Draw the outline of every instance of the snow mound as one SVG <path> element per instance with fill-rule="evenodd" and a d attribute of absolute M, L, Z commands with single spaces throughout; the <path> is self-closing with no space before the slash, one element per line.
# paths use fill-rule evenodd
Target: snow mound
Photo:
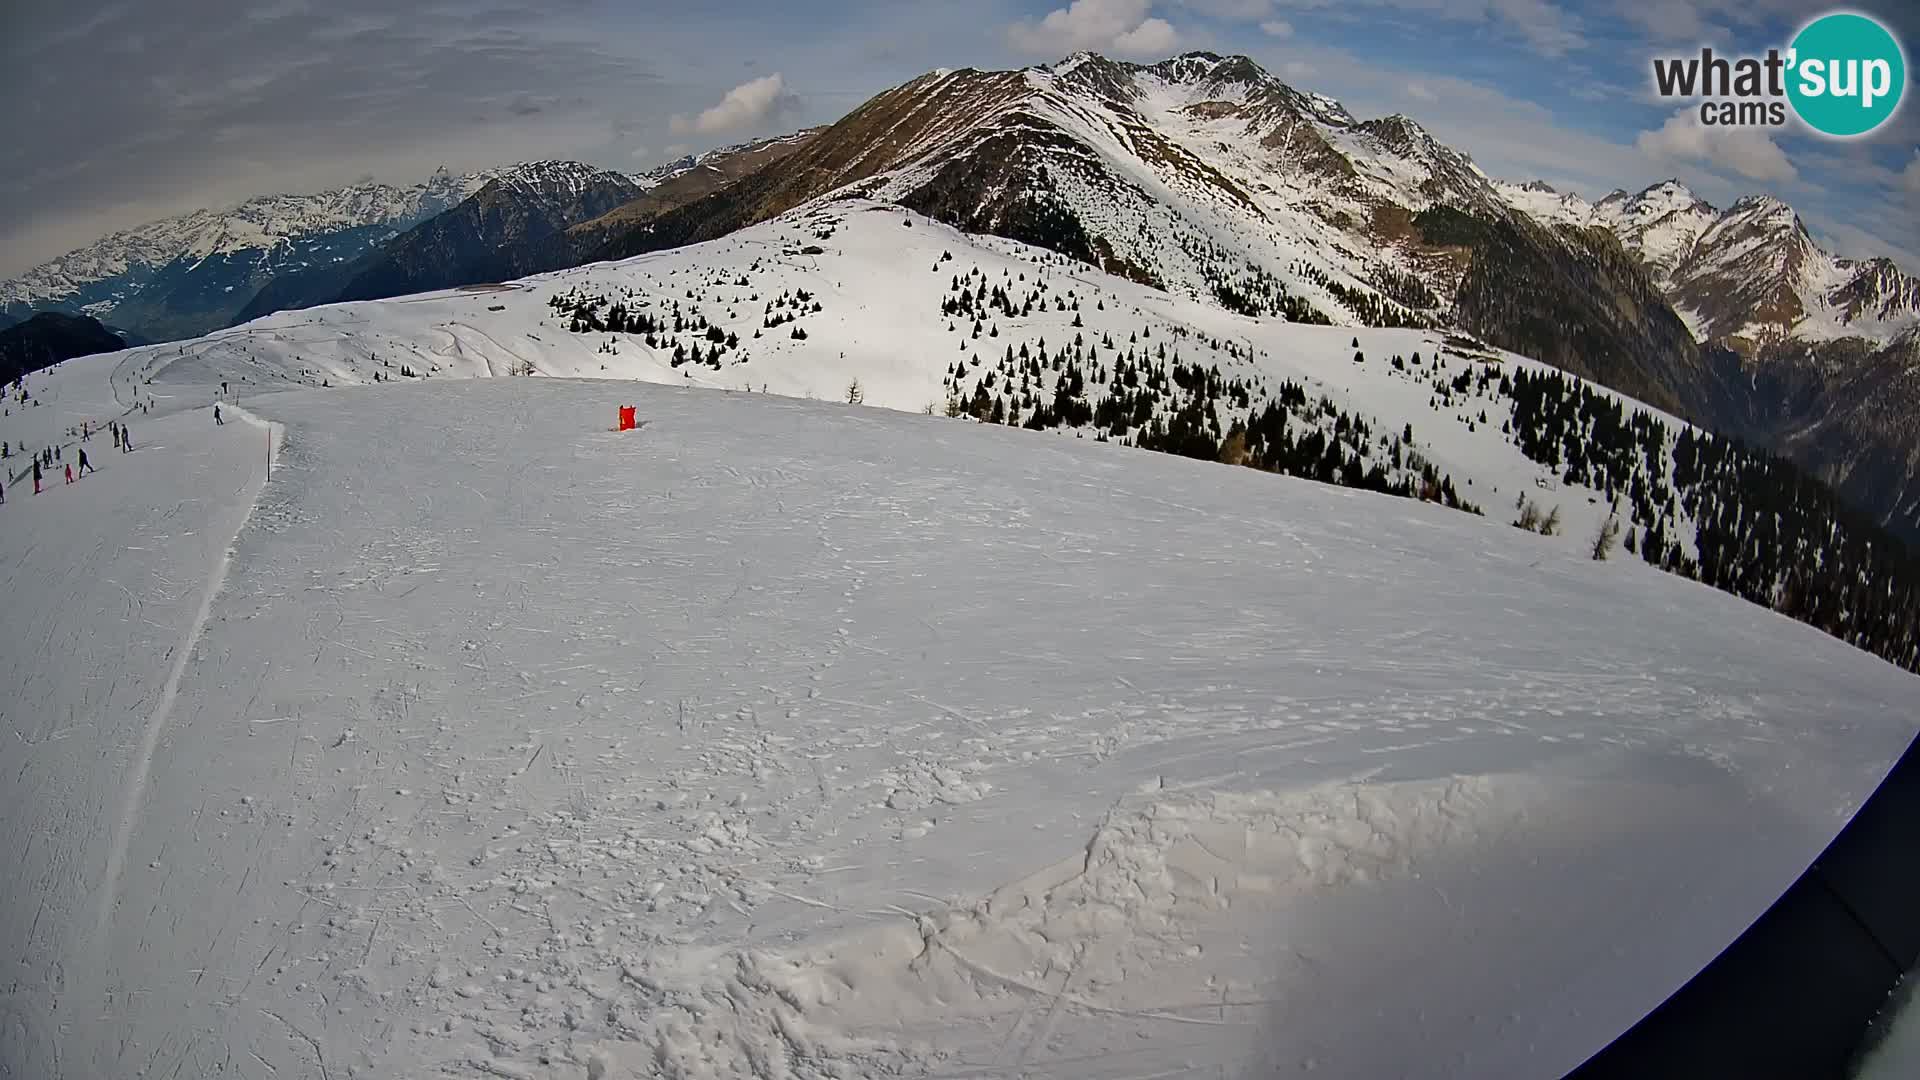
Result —
<path fill-rule="evenodd" d="M 896 906 L 881 925 L 791 950 L 688 954 L 671 950 L 639 959 L 623 974 L 653 1000 L 641 1046 L 607 1044 L 588 1051 L 610 1080 L 630 1076 L 815 1078 L 842 1075 L 849 1064 L 890 1074 L 939 1062 L 995 1056 L 1012 1069 L 1040 1065 L 1061 1023 L 1156 1036 L 1186 1028 L 1239 1030 L 1257 1022 L 1270 1006 L 1227 977 L 1232 962 L 1214 954 L 1243 952 L 1247 936 L 1268 929 L 1290 902 L 1315 892 L 1408 875 L 1417 861 L 1437 850 L 1466 842 L 1494 824 L 1495 784 L 1477 779 L 1395 785 L 1340 785 L 1297 792 L 1154 792 L 1120 799 L 1095 829 L 1084 850 L 990 892 L 918 913 Z"/>

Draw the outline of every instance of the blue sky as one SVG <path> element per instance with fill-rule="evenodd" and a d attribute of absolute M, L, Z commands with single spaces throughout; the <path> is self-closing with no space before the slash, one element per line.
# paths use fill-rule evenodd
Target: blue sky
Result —
<path fill-rule="evenodd" d="M 1699 50 L 1756 52 L 1785 43 L 1797 26 L 1827 8 L 1777 0 L 1075 0 L 794 4 L 769 0 L 695 5 L 597 0 L 324 0 L 14 0 L 0 6 L 0 98 L 11 102 L 9 139 L 0 143 L 0 274 L 11 273 L 119 227 L 265 192 L 315 190 L 368 176 L 407 184 L 442 163 L 461 169 L 539 157 L 578 157 L 611 167 L 638 169 L 690 151 L 835 119 L 876 92 L 936 67 L 1005 68 L 1056 59 L 1079 47 L 1142 60 L 1196 48 L 1249 55 L 1293 85 L 1334 95 L 1360 116 L 1405 112 L 1499 177 L 1543 180 L 1593 196 L 1677 176 L 1719 206 L 1745 193 L 1770 192 L 1796 205 L 1816 233 L 1846 255 L 1890 254 L 1920 272 L 1920 108 L 1909 103 L 1888 127 L 1847 144 L 1795 131 L 1706 132 L 1648 90 L 1650 57 Z M 1875 0 L 1852 7 L 1881 17 L 1908 44 L 1920 40 L 1920 4 Z"/>

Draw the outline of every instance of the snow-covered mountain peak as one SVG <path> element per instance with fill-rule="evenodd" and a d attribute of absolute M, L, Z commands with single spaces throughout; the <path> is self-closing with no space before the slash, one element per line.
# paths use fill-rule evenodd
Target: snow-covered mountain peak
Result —
<path fill-rule="evenodd" d="M 530 194 L 571 196 L 610 182 L 627 183 L 633 182 L 622 174 L 576 161 L 542 160 L 522 163 L 488 173 L 488 182 L 505 189 Z"/>
<path fill-rule="evenodd" d="M 1087 64 L 1104 60 L 1097 53 L 1087 50 L 1080 50 L 1071 54 L 1064 59 L 1052 65 L 1043 65 L 1046 69 L 1056 76 L 1061 77 L 1067 76 L 1079 68 Z"/>
<path fill-rule="evenodd" d="M 126 299 L 122 289 L 102 298 L 91 298 L 88 287 L 131 273 L 152 271 L 182 259 L 194 261 L 281 249 L 293 241 L 372 226 L 414 221 L 445 209 L 478 190 L 493 173 L 456 175 L 442 167 L 425 181 L 405 188 L 365 179 L 339 188 L 308 194 L 275 194 L 259 196 L 222 208 L 197 210 L 110 234 L 93 243 L 35 267 L 16 278 L 0 283 L 0 308 L 12 304 L 38 306 L 84 294 L 91 302 Z"/>
<path fill-rule="evenodd" d="M 1799 218 L 1793 207 L 1771 194 L 1758 194 L 1741 197 L 1728 208 L 1728 216 L 1739 218 L 1746 222 L 1789 228 L 1800 228 Z"/>
<path fill-rule="evenodd" d="M 1601 207 L 1617 206 L 1625 197 L 1624 193 L 1614 193 L 1621 198 L 1611 203 L 1591 204 L 1576 193 L 1560 191 L 1543 181 L 1534 180 L 1523 183 L 1495 181 L 1493 186 L 1510 206 L 1541 222 L 1551 225 L 1570 225 L 1582 227 L 1592 224 Z"/>
<path fill-rule="evenodd" d="M 1388 116 L 1362 122 L 1356 126 L 1369 134 L 1384 147 L 1403 156 L 1432 156 L 1443 149 L 1425 128 L 1403 114 L 1396 113 Z"/>
<path fill-rule="evenodd" d="M 1224 56 L 1209 52 L 1195 51 L 1154 64 L 1148 70 L 1166 81 L 1199 85 L 1216 91 L 1229 86 L 1254 87 L 1276 81 L 1269 74 L 1250 58 L 1243 55 Z"/>
<path fill-rule="evenodd" d="M 1676 177 L 1649 186 L 1638 193 L 1615 204 L 1622 219 L 1627 222 L 1648 223 L 1670 214 L 1717 215 L 1718 210 L 1696 194 Z"/>
<path fill-rule="evenodd" d="M 1887 260 L 1858 261 L 1837 257 L 1818 245 L 1792 206 L 1772 194 L 1747 195 L 1721 211 L 1676 178 L 1668 178 L 1632 194 L 1617 189 L 1593 204 L 1538 183 L 1498 183 L 1496 188 L 1509 205 L 1547 224 L 1598 225 L 1616 234 L 1623 246 L 1640 257 L 1696 336 L 1749 348 L 1788 337 L 1817 342 L 1855 335 L 1885 342 L 1920 314 L 1920 282 Z"/>

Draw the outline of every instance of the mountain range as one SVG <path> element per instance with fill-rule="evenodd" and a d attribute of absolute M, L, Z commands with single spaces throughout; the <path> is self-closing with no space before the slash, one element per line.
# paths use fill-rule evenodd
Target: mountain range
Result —
<path fill-rule="evenodd" d="M 1847 260 L 1822 250 L 1789 205 L 1762 195 L 1716 209 L 1674 180 L 1592 201 L 1539 184 L 1498 181 L 1404 115 L 1360 120 L 1333 99 L 1286 85 L 1246 58 L 1195 52 L 1146 66 L 1085 54 L 1019 71 L 939 70 L 879 94 L 831 126 L 712 152 L 634 177 L 559 161 L 458 178 L 442 174 L 412 189 L 363 188 L 311 197 L 303 214 L 273 216 L 277 197 L 119 234 L 0 286 L 9 311 L 50 303 L 97 312 L 156 337 L 296 307 L 490 282 L 716 239 L 821 198 L 861 197 L 906 207 L 963 230 L 1034 244 L 1166 292 L 1258 317 L 1372 327 L 1455 328 L 1594 380 L 1695 422 L 1793 456 L 1896 531 L 1920 537 L 1920 367 L 1914 334 L 1920 282 L 1887 260 Z"/>
<path fill-rule="evenodd" d="M 22 317 L 38 309 L 97 316 L 155 339 L 186 338 L 226 324 L 263 286 L 278 276 L 358 258 L 404 230 L 457 204 L 485 183 L 484 173 L 459 177 L 442 170 L 423 182 L 403 189 L 371 181 L 313 195 L 267 195 L 221 210 L 202 210 L 118 232 L 0 284 L 0 309 Z"/>

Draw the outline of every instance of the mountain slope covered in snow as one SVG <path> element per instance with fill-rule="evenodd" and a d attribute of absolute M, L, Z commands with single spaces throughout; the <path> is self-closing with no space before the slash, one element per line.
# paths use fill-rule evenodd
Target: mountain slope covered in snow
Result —
<path fill-rule="evenodd" d="M 1479 168 L 1403 115 L 1359 121 L 1333 100 L 1290 87 L 1245 58 L 1193 53 L 1148 66 L 1081 54 L 1062 63 L 1014 71 L 941 70 L 876 96 L 786 158 L 698 202 L 644 223 L 605 246 L 596 257 L 617 258 L 721 236 L 840 188 L 903 205 L 963 229 L 1032 243 L 1165 290 L 1250 314 L 1355 326 L 1462 326 L 1497 344 L 1520 346 L 1672 410 L 1711 396 L 1696 346 L 1634 261 L 1595 255 L 1588 240 L 1543 228 L 1511 209 Z M 1512 294 L 1516 278 L 1531 284 L 1508 303 L 1456 305 L 1460 291 Z M 1439 210 L 1466 215 L 1477 224 L 1469 234 L 1420 217 Z"/>
<path fill-rule="evenodd" d="M 649 281 L 718 314 L 722 248 L 551 278 L 512 293 L 345 305 L 198 342 L 73 361 L 28 380 L 37 405 L 0 419 L 1 435 L 37 444 L 138 402 L 134 454 L 102 453 L 99 475 L 0 507 L 7 649 L 0 663 L 16 765 L 0 773 L 8 972 L 0 1066 L 43 1078 L 220 1073 L 244 1063 L 279 1076 L 817 1077 L 889 1074 L 1560 1075 L 1639 1017 L 1748 924 L 1826 843 L 1913 735 L 1912 677 L 1822 634 L 1707 589 L 1443 507 L 1044 433 L 767 395 L 548 378 L 449 379 L 511 354 L 587 370 L 607 336 L 539 324 L 547 295 Z M 810 331 L 722 376 L 870 382 L 875 396 L 912 402 L 942 381 L 839 322 L 866 301 L 911 316 L 969 267 L 1013 270 L 1095 305 L 1029 316 L 1050 339 L 1123 312 L 1160 336 L 1207 305 L 1131 313 L 1149 292 L 913 223 L 920 269 L 857 280 L 844 257 L 777 254 L 827 223 L 731 242 L 770 299 L 810 283 L 824 304 L 781 327 Z M 1346 356 L 1350 330 L 1283 328 L 1253 337 L 1249 366 L 1356 372 L 1354 397 L 1433 392 L 1379 373 L 1401 330 L 1363 331 L 1364 365 Z M 381 360 L 440 366 L 406 385 L 269 393 L 262 379 L 386 370 Z M 225 373 L 251 372 L 244 408 L 216 428 L 202 406 Z M 863 226 L 847 219 L 821 245 L 856 250 Z M 609 431 L 616 405 L 639 402 L 643 428 Z M 895 211 L 865 218 L 906 236 Z"/>
<path fill-rule="evenodd" d="M 1617 520 L 1621 552 L 1815 624 L 1905 666 L 1920 667 L 1920 573 L 1901 546 L 1858 518 L 1808 475 L 1545 365 L 1450 331 L 1316 326 L 1242 315 L 1090 268 L 1046 249 L 962 233 L 895 206 L 850 196 L 811 204 L 714 242 L 492 286 L 278 315 L 203 339 L 141 351 L 139 362 L 166 363 L 159 380 L 228 381 L 252 393 L 275 388 L 472 376 L 571 375 L 638 379 L 888 405 L 1117 442 L 1411 497 L 1538 527 L 1552 516 L 1558 545 L 1586 551 L 1608 518 Z"/>
<path fill-rule="evenodd" d="M 1766 343 L 1807 342 L 1833 370 L 1853 335 L 1881 348 L 1911 319 L 1920 286 L 1890 263 L 1857 264 L 1822 253 L 1784 206 L 1760 201 L 1719 212 L 1673 181 L 1592 203 L 1538 185 L 1501 184 L 1405 115 L 1359 120 L 1333 99 L 1289 86 L 1246 58 L 1195 52 L 1154 64 L 1126 64 L 1090 54 L 1019 71 L 936 71 L 878 95 L 829 128 L 713 151 L 634 178 L 646 191 L 605 214 L 534 212 L 511 197 L 512 214 L 467 207 L 453 238 L 436 226 L 382 255 L 387 236 L 368 238 L 352 259 L 313 260 L 309 270 L 277 275 L 237 312 L 240 321 L 281 308 L 497 280 L 716 238 L 839 190 L 897 203 L 966 230 L 1019 240 L 1227 310 L 1332 325 L 1460 329 L 1730 434 L 1794 454 L 1801 465 L 1839 483 L 1848 461 L 1816 456 L 1826 443 L 1792 436 L 1809 425 L 1835 426 L 1851 415 L 1843 401 L 1761 398 L 1760 385 L 1824 382 L 1825 372 L 1755 370 L 1789 354 Z M 1845 486 L 1874 518 L 1920 540 L 1920 516 L 1871 484 Z M 1848 433 L 1878 462 L 1902 462 L 1912 448 L 1880 425 Z M 1913 482 L 1920 469 L 1895 468 L 1896 489 Z"/>
<path fill-rule="evenodd" d="M 1920 539 L 1920 363 L 1914 356 L 1914 334 L 1920 326 L 1920 281 L 1887 259 L 1853 260 L 1835 256 L 1816 243 L 1792 207 L 1770 196 L 1747 197 L 1720 211 L 1672 179 L 1631 196 L 1619 191 L 1594 204 L 1539 184 L 1500 186 L 1512 205 L 1542 221 L 1607 229 L 1646 264 L 1693 333 L 1710 342 L 1721 390 L 1702 415 L 1719 430 L 1786 453 L 1912 544 Z"/>
<path fill-rule="evenodd" d="M 1545 223 L 1604 227 L 1645 262 L 1699 337 L 1726 343 L 1749 356 L 1782 339 L 1814 343 L 1851 336 L 1882 344 L 1920 320 L 1920 281 L 1887 259 L 1857 260 L 1833 255 L 1815 242 L 1792 207 L 1772 196 L 1750 196 L 1721 211 L 1672 178 L 1632 195 L 1617 190 L 1595 204 L 1540 184 L 1498 184 L 1509 204 Z"/>

